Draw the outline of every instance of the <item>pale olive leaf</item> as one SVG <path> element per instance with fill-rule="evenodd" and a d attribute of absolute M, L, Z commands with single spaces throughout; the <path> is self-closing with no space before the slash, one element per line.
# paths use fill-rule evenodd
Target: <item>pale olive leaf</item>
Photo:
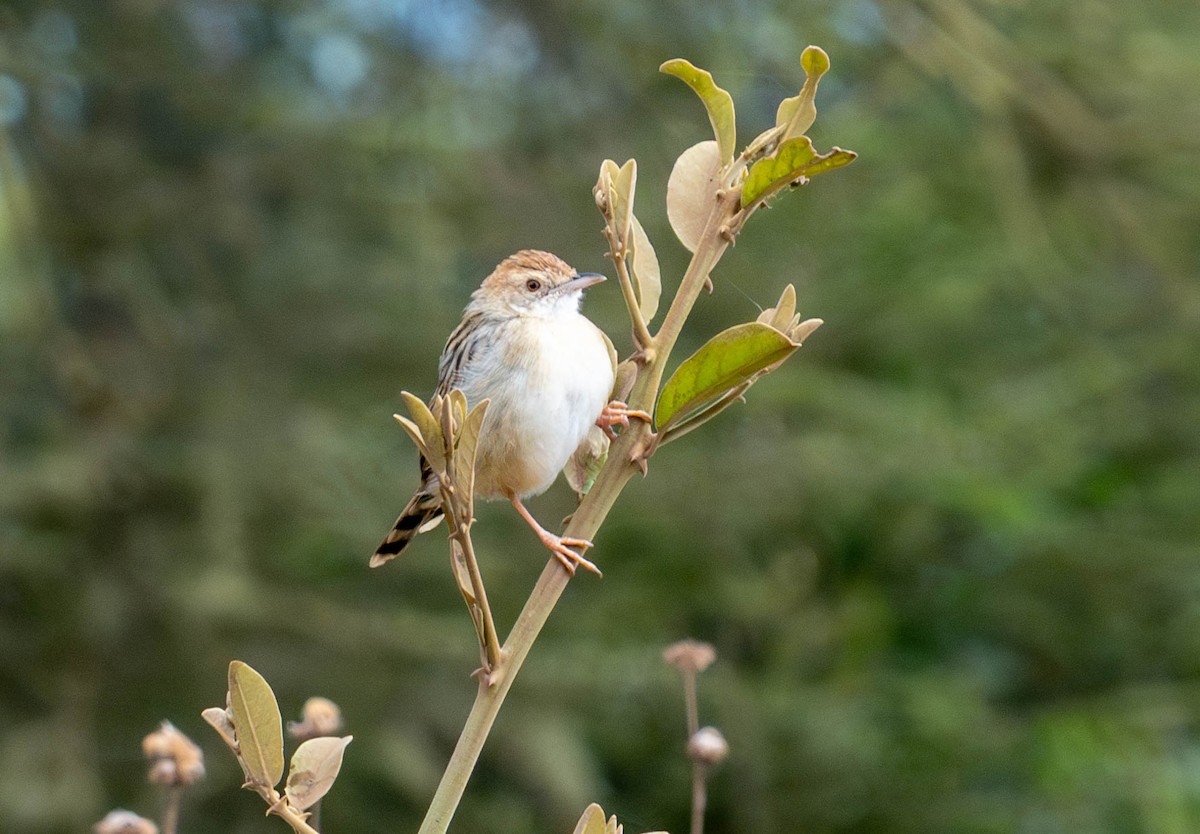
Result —
<path fill-rule="evenodd" d="M 618 169 L 612 179 L 613 217 L 614 229 L 619 240 L 627 243 L 629 239 L 631 221 L 636 192 L 637 176 L 636 160 L 631 159 Z"/>
<path fill-rule="evenodd" d="M 660 71 L 678 77 L 690 86 L 703 102 L 708 114 L 720 152 L 720 161 L 723 166 L 729 165 L 733 160 L 736 143 L 736 129 L 734 103 L 729 93 L 716 84 L 710 72 L 696 67 L 684 59 L 672 59 L 660 65 Z"/>
<path fill-rule="evenodd" d="M 791 327 L 788 332 L 789 337 L 795 342 L 801 344 L 814 332 L 825 323 L 823 320 L 818 318 L 813 318 L 799 322 Z"/>
<path fill-rule="evenodd" d="M 461 544 L 457 539 L 451 538 L 452 569 L 461 594 L 472 612 L 473 618 L 477 601 L 469 570 L 467 566 L 465 553 Z"/>
<path fill-rule="evenodd" d="M 801 184 L 813 176 L 849 164 L 857 158 L 856 152 L 835 148 L 825 154 L 817 154 L 808 136 L 798 136 L 781 144 L 775 155 L 758 161 L 751 167 L 742 187 L 741 204 L 744 208 L 760 199 L 770 196 L 782 188 L 792 184 Z"/>
<path fill-rule="evenodd" d="M 597 205 L 607 219 L 612 216 L 614 182 L 618 175 L 619 168 L 613 160 L 605 159 L 602 163 L 597 183 L 594 189 L 594 193 Z"/>
<path fill-rule="evenodd" d="M 662 290 L 660 268 L 656 253 L 645 231 L 635 215 L 630 214 L 630 230 L 631 268 L 636 285 L 640 312 L 644 321 L 648 323 L 653 320 L 658 308 Z"/>
<path fill-rule="evenodd" d="M 563 471 L 568 483 L 581 499 L 588 493 L 594 483 L 596 477 L 606 461 L 610 442 L 604 431 L 597 426 L 592 426 L 566 464 Z"/>
<path fill-rule="evenodd" d="M 427 444 L 423 435 L 420 429 L 413 421 L 398 414 L 394 414 L 393 417 L 401 426 L 412 440 L 421 454 L 426 455 Z"/>
<path fill-rule="evenodd" d="M 234 726 L 226 709 L 217 707 L 204 709 L 201 714 L 203 719 L 215 729 L 229 746 L 236 748 L 236 735 Z"/>
<path fill-rule="evenodd" d="M 721 164 L 718 146 L 714 140 L 706 140 L 695 145 L 683 152 L 677 160 L 668 181 L 667 192 L 667 212 L 670 223 L 679 240 L 688 251 L 695 252 L 710 216 L 715 206 L 720 179 Z"/>
<path fill-rule="evenodd" d="M 599 805 L 592 803 L 585 809 L 572 834 L 605 834 L 606 822 L 604 812 Z"/>
<path fill-rule="evenodd" d="M 782 100 L 777 110 L 776 127 L 783 129 L 779 139 L 782 142 L 806 133 L 816 119 L 815 97 L 820 78 L 830 67 L 829 57 L 819 46 L 808 46 L 801 55 L 801 64 L 806 73 L 806 80 L 799 95 Z"/>
<path fill-rule="evenodd" d="M 476 456 L 479 437 L 483 426 L 490 400 L 484 398 L 466 415 L 462 425 L 454 455 L 454 472 L 455 482 L 461 491 L 460 499 L 466 507 L 470 507 L 473 500 Z"/>
<path fill-rule="evenodd" d="M 438 420 L 428 406 L 421 399 L 406 391 L 402 391 L 401 395 L 415 424 L 424 440 L 425 447 L 423 452 L 428 462 L 435 472 L 441 473 L 446 471 L 445 444 L 442 429 Z"/>
<path fill-rule="evenodd" d="M 610 364 L 614 372 L 614 378 L 616 375 L 619 357 L 616 350 L 610 338 L 602 331 L 599 332 L 605 343 L 606 349 L 610 360 Z"/>
<path fill-rule="evenodd" d="M 332 786 L 340 770 L 346 746 L 352 741 L 352 736 L 339 737 L 321 737 L 308 740 L 299 745 L 292 757 L 285 789 L 288 803 L 302 812 L 323 798 Z"/>
<path fill-rule="evenodd" d="M 456 436 L 460 431 L 466 417 L 468 406 L 465 394 L 461 389 L 455 388 L 449 392 L 447 396 L 450 408 L 450 415 L 453 421 L 453 430 L 452 435 Z"/>
<path fill-rule="evenodd" d="M 735 326 L 719 333 L 681 364 L 664 386 L 658 400 L 655 417 L 656 426 L 661 431 L 734 388 L 753 379 L 759 372 L 784 360 L 800 346 L 778 330 L 760 322 L 752 322 Z"/>
<path fill-rule="evenodd" d="M 791 321 L 795 315 L 796 301 L 796 295 L 794 285 L 788 284 L 783 291 L 776 306 L 762 311 L 756 320 L 761 323 L 765 323 L 782 332 L 787 333 L 791 327 L 796 323 Z"/>
<path fill-rule="evenodd" d="M 240 756 L 249 778 L 261 785 L 272 787 L 282 779 L 284 764 L 282 719 L 274 693 L 264 678 L 250 666 L 236 659 L 229 666 L 229 689 L 234 728 Z"/>

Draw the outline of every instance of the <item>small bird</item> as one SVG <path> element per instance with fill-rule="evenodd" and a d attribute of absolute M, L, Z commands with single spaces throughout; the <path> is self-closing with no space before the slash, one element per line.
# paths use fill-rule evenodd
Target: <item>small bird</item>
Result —
<path fill-rule="evenodd" d="M 598 568 L 581 554 L 592 545 L 588 540 L 559 537 L 540 526 L 522 501 L 549 488 L 594 424 L 611 434 L 615 425 L 628 426 L 630 416 L 649 421 L 649 415 L 608 399 L 614 382 L 614 370 L 606 338 L 594 324 L 580 313 L 583 290 L 606 279 L 598 273 L 579 273 L 553 254 L 535 250 L 522 250 L 502 261 L 473 294 L 461 321 L 448 340 L 439 361 L 437 395 L 446 396 L 451 389 L 461 389 L 471 407 L 485 398 L 491 400 L 477 445 L 474 495 L 486 499 L 507 499 L 570 574 L 580 565 L 599 574 Z M 435 527 L 443 518 L 438 478 L 422 458 L 421 485 L 369 562 L 374 568 L 399 555 L 417 534 Z"/>

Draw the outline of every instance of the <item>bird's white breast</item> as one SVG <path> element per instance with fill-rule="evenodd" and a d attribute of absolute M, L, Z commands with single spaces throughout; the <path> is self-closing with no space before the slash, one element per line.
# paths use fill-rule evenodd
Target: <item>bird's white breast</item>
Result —
<path fill-rule="evenodd" d="M 477 456 L 476 494 L 485 498 L 496 498 L 511 493 L 519 497 L 539 493 L 549 487 L 606 406 L 613 382 L 613 370 L 605 342 L 598 328 L 580 314 L 572 312 L 551 317 L 520 317 L 508 322 L 488 358 L 471 369 L 461 386 L 471 403 L 486 397 L 491 400 Z"/>

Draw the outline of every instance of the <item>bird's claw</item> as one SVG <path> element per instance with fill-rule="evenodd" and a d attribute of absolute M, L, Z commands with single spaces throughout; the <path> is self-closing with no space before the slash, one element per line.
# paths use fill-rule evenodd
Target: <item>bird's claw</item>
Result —
<path fill-rule="evenodd" d="M 596 421 L 596 425 L 602 429 L 611 440 L 616 440 L 617 434 L 613 427 L 618 425 L 628 429 L 630 418 L 642 420 L 649 424 L 652 420 L 651 415 L 642 410 L 630 409 L 626 403 L 615 400 L 606 405 Z"/>
<path fill-rule="evenodd" d="M 577 568 L 581 566 L 597 575 L 602 576 L 600 569 L 592 562 L 575 549 L 586 550 L 593 546 L 592 542 L 584 539 L 557 536 L 547 532 L 541 539 L 543 543 L 554 555 L 570 576 L 574 576 Z"/>

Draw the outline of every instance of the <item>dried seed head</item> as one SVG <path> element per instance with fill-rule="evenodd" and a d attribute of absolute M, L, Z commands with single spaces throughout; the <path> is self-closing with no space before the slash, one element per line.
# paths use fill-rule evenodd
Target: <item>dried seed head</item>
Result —
<path fill-rule="evenodd" d="M 92 827 L 95 834 L 158 834 L 159 830 L 155 823 L 132 812 L 120 809 L 116 809 L 110 812 Z"/>
<path fill-rule="evenodd" d="M 690 671 L 699 672 L 703 671 L 716 660 L 716 649 L 710 644 L 689 638 L 675 643 L 665 649 L 663 655 L 665 661 L 684 672 Z"/>
<path fill-rule="evenodd" d="M 302 741 L 319 737 L 339 735 L 344 725 L 340 709 L 332 700 L 320 697 L 308 698 L 303 707 L 301 722 L 288 722 L 288 734 Z"/>
<path fill-rule="evenodd" d="M 191 785 L 203 778 L 205 773 L 202 750 L 168 721 L 163 721 L 159 729 L 147 735 L 143 740 L 143 753 L 152 764 L 148 777 L 151 783 L 173 786 L 184 786 Z"/>
<path fill-rule="evenodd" d="M 721 763 L 727 756 L 729 752 L 729 747 L 722 733 L 715 728 L 706 726 L 698 730 L 689 740 L 687 748 L 688 757 L 694 762 L 711 766 Z"/>

